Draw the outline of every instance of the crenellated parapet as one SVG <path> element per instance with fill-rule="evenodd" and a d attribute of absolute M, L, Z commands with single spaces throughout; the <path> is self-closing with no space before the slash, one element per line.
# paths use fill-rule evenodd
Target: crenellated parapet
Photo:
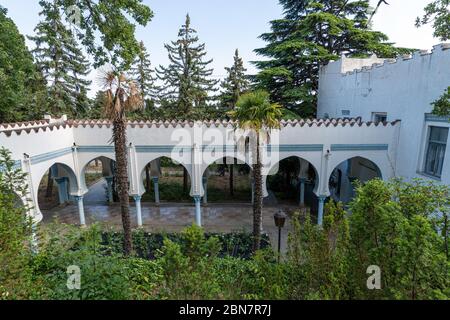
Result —
<path fill-rule="evenodd" d="M 403 63 L 422 64 L 430 61 L 435 56 L 446 55 L 450 55 L 450 43 L 444 43 L 435 45 L 431 51 L 425 50 L 419 50 L 411 54 L 402 55 L 396 58 L 390 59 L 378 58 L 375 54 L 371 57 L 362 59 L 356 58 L 349 58 L 344 55 L 339 60 L 328 63 L 328 65 L 322 67 L 322 73 L 326 73 L 330 70 L 339 72 L 343 77 L 350 76 L 364 72 L 370 72 L 374 70 L 379 70 L 382 72 L 390 71 L 383 69 L 393 68 L 393 66 Z"/>

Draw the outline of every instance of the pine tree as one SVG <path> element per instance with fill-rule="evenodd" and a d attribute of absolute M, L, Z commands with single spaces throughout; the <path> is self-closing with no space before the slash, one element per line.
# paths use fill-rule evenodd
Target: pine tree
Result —
<path fill-rule="evenodd" d="M 140 51 L 131 68 L 130 73 L 133 80 L 135 80 L 139 87 L 142 97 L 145 102 L 145 109 L 148 109 L 155 105 L 156 93 L 155 83 L 156 77 L 153 76 L 154 71 L 151 67 L 150 55 L 147 50 L 143 42 L 141 40 L 140 45 Z"/>
<path fill-rule="evenodd" d="M 214 60 L 203 61 L 206 54 L 205 48 L 205 44 L 196 44 L 199 40 L 196 34 L 198 32 L 191 27 L 189 14 L 187 15 L 185 23 L 179 31 L 177 41 L 172 41 L 171 44 L 165 44 L 170 62 L 168 67 L 161 66 L 156 70 L 158 79 L 163 80 L 163 85 L 160 89 L 160 94 L 162 99 L 168 99 L 174 101 L 178 109 L 179 113 L 185 115 L 191 112 L 193 107 L 198 107 L 205 106 L 207 101 L 210 99 L 209 94 L 211 91 L 215 91 L 214 86 L 219 82 L 208 78 L 213 74 L 213 69 L 208 69 L 208 65 Z"/>
<path fill-rule="evenodd" d="M 245 74 L 247 70 L 244 66 L 242 58 L 239 55 L 238 49 L 236 49 L 234 57 L 234 62 L 233 66 L 225 68 L 227 75 L 226 79 L 221 83 L 222 89 L 222 93 L 220 97 L 221 103 L 222 106 L 229 109 L 234 109 L 235 106 L 241 94 L 248 90 L 250 84 L 248 78 Z"/>
<path fill-rule="evenodd" d="M 92 119 L 101 119 L 105 117 L 104 112 L 106 100 L 106 96 L 104 91 L 99 90 L 96 94 L 95 98 L 93 100 L 90 108 L 89 109 L 87 116 Z"/>
<path fill-rule="evenodd" d="M 269 60 L 254 62 L 260 71 L 256 78 L 257 84 L 270 92 L 272 101 L 277 101 L 285 107 L 303 116 L 310 116 L 315 114 L 316 106 L 316 96 L 318 89 L 318 74 L 320 65 L 339 58 L 343 54 L 355 57 L 367 56 L 372 54 L 376 54 L 383 57 L 393 57 L 400 53 L 410 52 L 409 50 L 394 48 L 391 43 L 387 43 L 388 37 L 380 32 L 370 30 L 368 23 L 370 13 L 369 0 L 348 1 L 344 0 L 318 0 L 314 1 L 302 0 L 279 0 L 284 10 L 284 18 L 277 20 L 271 21 L 271 32 L 263 34 L 259 37 L 268 43 L 266 47 L 254 50 L 256 53 L 269 58 Z"/>
<path fill-rule="evenodd" d="M 35 29 L 36 35 L 28 38 L 36 43 L 36 47 L 32 52 L 34 55 L 37 64 L 49 86 L 49 111 L 56 115 L 66 113 L 72 116 L 76 116 L 83 113 L 83 110 L 78 110 L 79 107 L 86 108 L 84 104 L 80 107 L 80 100 L 85 100 L 82 95 L 86 95 L 89 86 L 91 82 L 85 79 L 89 72 L 89 63 L 83 54 L 76 41 L 72 32 L 63 22 L 57 0 L 50 1 L 42 0 L 38 3 L 40 3 L 42 10 L 39 14 L 45 18 L 40 22 Z"/>

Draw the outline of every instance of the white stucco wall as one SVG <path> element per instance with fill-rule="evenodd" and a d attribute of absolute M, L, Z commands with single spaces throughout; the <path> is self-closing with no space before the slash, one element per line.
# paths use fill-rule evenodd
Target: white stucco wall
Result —
<path fill-rule="evenodd" d="M 322 67 L 320 73 L 318 103 L 318 117 L 328 116 L 333 118 L 346 116 L 355 117 L 361 116 L 364 121 L 372 121 L 374 112 L 386 113 L 388 121 L 401 119 L 401 128 L 399 138 L 396 174 L 410 179 L 415 177 L 426 178 L 426 176 L 420 173 L 423 169 L 423 156 L 426 145 L 428 127 L 434 123 L 425 120 L 425 114 L 431 112 L 432 108 L 430 104 L 443 94 L 445 89 L 450 85 L 450 44 L 442 44 L 433 47 L 432 52 L 416 52 L 412 56 L 399 58 L 395 60 L 382 60 L 373 58 L 365 59 L 354 59 L 344 58 Z M 441 179 L 435 179 L 450 185 L 450 147 L 447 147 L 444 166 Z M 440 126 L 449 126 L 448 122 L 440 121 L 433 124 Z M 351 111 L 349 115 L 343 114 L 343 110 Z"/>
<path fill-rule="evenodd" d="M 314 192 L 319 196 L 330 196 L 328 182 L 333 169 L 343 162 L 358 155 L 374 162 L 386 180 L 394 175 L 398 136 L 400 127 L 399 121 L 377 125 L 363 122 L 359 119 L 346 120 L 314 120 L 282 121 L 280 129 L 271 132 L 269 141 L 263 139 L 263 150 L 270 150 L 270 160 L 263 172 L 265 176 L 283 159 L 294 156 L 308 161 L 315 168 L 317 181 Z M 14 160 L 20 161 L 24 170 L 29 173 L 30 195 L 34 204 L 36 217 L 41 218 L 37 197 L 38 188 L 44 174 L 55 164 L 61 164 L 60 174 L 69 178 L 70 192 L 73 196 L 82 196 L 88 191 L 84 182 L 84 169 L 89 162 L 102 156 L 114 161 L 114 148 L 111 142 L 112 128 L 110 122 L 98 120 L 76 121 L 61 121 L 59 123 L 31 124 L 27 127 L 13 128 L 7 125 L 0 125 L 0 145 L 10 150 Z M 128 131 L 130 192 L 131 196 L 144 194 L 143 177 L 144 168 L 149 162 L 164 156 L 176 161 L 185 166 L 191 178 L 191 195 L 200 196 L 204 194 L 202 177 L 207 167 L 216 161 L 225 157 L 236 158 L 251 165 L 252 152 L 244 153 L 245 135 L 242 139 L 232 122 L 205 122 L 128 123 Z M 267 193 L 264 178 L 263 190 L 265 197 Z M 237 154 L 234 149 L 242 151 Z"/>

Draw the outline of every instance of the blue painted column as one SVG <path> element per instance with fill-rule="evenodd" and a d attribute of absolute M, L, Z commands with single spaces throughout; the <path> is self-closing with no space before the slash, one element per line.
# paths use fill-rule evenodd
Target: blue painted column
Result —
<path fill-rule="evenodd" d="M 155 204 L 159 205 L 160 203 L 159 185 L 159 177 L 154 177 L 152 178 L 154 187 L 154 192 Z"/>
<path fill-rule="evenodd" d="M 318 210 L 318 225 L 321 226 L 322 226 L 323 222 L 324 208 L 324 204 L 327 197 L 328 196 L 319 196 L 318 199 L 319 199 Z"/>
<path fill-rule="evenodd" d="M 205 205 L 207 205 L 208 201 L 207 194 L 207 180 L 208 178 L 204 176 L 205 177 L 202 177 L 203 186 L 204 190 L 203 203 Z"/>
<path fill-rule="evenodd" d="M 305 202 L 305 186 L 306 178 L 300 178 L 300 189 L 299 200 L 299 204 L 300 206 L 304 206 Z"/>
<path fill-rule="evenodd" d="M 195 208 L 196 224 L 201 227 L 202 226 L 201 211 L 201 196 L 193 196 L 195 204 Z"/>
<path fill-rule="evenodd" d="M 140 227 L 143 225 L 142 220 L 142 214 L 141 203 L 141 199 L 142 197 L 138 195 L 134 195 L 136 196 L 133 196 L 135 201 L 136 208 L 137 220 L 138 227 Z"/>
<path fill-rule="evenodd" d="M 58 189 L 59 203 L 62 204 L 63 204 L 69 201 L 68 186 L 68 178 L 66 177 L 58 177 L 60 178 L 55 178 L 55 181 L 58 185 Z"/>
<path fill-rule="evenodd" d="M 113 201 L 113 192 L 112 188 L 113 178 L 112 176 L 107 176 L 109 177 L 105 177 L 105 179 L 107 183 L 107 200 L 110 205 Z"/>
<path fill-rule="evenodd" d="M 81 226 L 86 226 L 85 215 L 84 209 L 83 196 L 75 196 L 76 201 L 77 201 L 79 213 L 80 223 Z"/>

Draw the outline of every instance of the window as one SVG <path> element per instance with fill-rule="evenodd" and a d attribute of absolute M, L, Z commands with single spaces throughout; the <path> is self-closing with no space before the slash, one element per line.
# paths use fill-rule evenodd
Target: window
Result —
<path fill-rule="evenodd" d="M 437 177 L 441 177 L 446 147 L 449 128 L 430 126 L 429 136 L 427 150 L 426 155 L 424 173 Z"/>
<path fill-rule="evenodd" d="M 341 110 L 342 116 L 350 116 L 350 110 Z"/>
<path fill-rule="evenodd" d="M 387 120 L 387 113 L 377 112 L 376 113 L 372 113 L 372 121 L 376 123 L 382 122 L 386 122 Z"/>

